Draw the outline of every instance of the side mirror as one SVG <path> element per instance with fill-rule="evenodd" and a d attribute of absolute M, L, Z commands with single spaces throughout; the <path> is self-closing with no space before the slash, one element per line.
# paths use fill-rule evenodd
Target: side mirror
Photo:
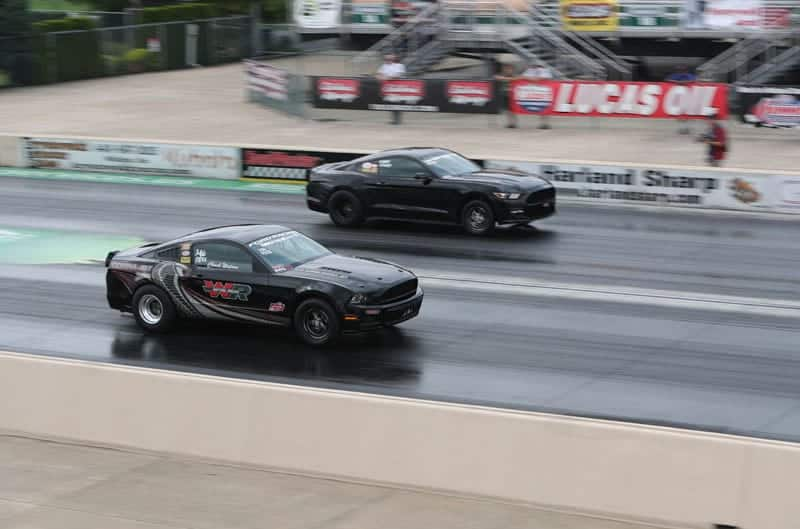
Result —
<path fill-rule="evenodd" d="M 424 181 L 425 183 L 429 183 L 432 179 L 430 175 L 426 173 L 422 172 L 419 172 L 415 174 L 414 179 Z"/>

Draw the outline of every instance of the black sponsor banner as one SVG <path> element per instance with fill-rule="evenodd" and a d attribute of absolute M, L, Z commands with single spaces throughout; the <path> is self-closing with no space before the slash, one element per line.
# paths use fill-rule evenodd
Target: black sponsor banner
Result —
<path fill-rule="evenodd" d="M 257 178 L 299 181 L 307 181 L 310 169 L 325 164 L 352 160 L 364 155 L 363 153 L 306 151 L 278 149 L 242 148 L 242 176 L 246 178 Z"/>
<path fill-rule="evenodd" d="M 497 82 L 485 80 L 406 79 L 380 80 L 369 78 L 313 77 L 313 104 L 315 108 L 362 110 L 463 113 L 475 113 L 494 114 L 499 112 L 499 99 L 497 95 Z"/>
<path fill-rule="evenodd" d="M 743 122 L 750 123 L 758 127 L 762 126 L 776 128 L 793 128 L 800 127 L 800 88 L 782 87 L 753 87 L 741 86 L 736 88 L 740 111 L 740 117 Z"/>

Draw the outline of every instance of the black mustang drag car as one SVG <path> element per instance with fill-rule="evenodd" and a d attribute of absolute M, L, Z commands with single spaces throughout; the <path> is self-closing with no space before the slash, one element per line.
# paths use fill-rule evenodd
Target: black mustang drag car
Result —
<path fill-rule="evenodd" d="M 335 224 L 353 228 L 369 218 L 376 218 L 461 224 L 467 232 L 477 235 L 487 234 L 497 225 L 523 225 L 554 214 L 556 203 L 555 188 L 550 182 L 538 176 L 515 172 L 486 170 L 455 152 L 439 148 L 408 148 L 384 151 L 347 162 L 334 163 L 318 166 L 310 174 L 307 189 L 307 205 L 312 210 L 329 214 Z"/>
<path fill-rule="evenodd" d="M 312 345 L 323 345 L 335 339 L 342 333 L 366 331 L 400 323 L 418 315 L 423 299 L 423 292 L 412 272 L 390 263 L 373 259 L 339 256 L 300 233 L 281 226 L 267 225 L 237 225 L 199 231 L 174 240 L 109 253 L 106 259 L 107 298 L 111 308 L 133 313 L 138 324 L 147 331 L 165 331 L 181 318 L 230 320 L 263 325 L 292 326 L 301 339 Z"/>

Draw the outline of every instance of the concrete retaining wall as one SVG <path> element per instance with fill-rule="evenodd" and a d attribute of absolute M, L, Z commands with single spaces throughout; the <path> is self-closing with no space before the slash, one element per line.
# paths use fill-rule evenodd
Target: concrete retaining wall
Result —
<path fill-rule="evenodd" d="M 800 466 L 800 446 L 671 429 L 324 390 L 5 353 L 0 353 L 0 428 L 39 435 L 189 455 L 306 473 L 521 501 L 582 512 L 703 527 L 723 523 L 761 529 L 786 529 L 799 526 L 800 510 L 795 487 Z"/>

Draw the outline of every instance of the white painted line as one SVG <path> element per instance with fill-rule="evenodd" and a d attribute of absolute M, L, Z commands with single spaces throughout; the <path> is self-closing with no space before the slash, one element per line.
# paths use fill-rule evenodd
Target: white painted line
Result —
<path fill-rule="evenodd" d="M 427 270 L 415 270 L 424 287 L 436 287 L 518 295 L 523 296 L 645 305 L 673 308 L 745 314 L 800 318 L 800 302 L 792 300 L 715 295 L 687 292 L 614 286 L 606 286 L 540 281 L 534 281 L 523 278 L 481 275 L 477 276 L 447 272 L 443 273 Z"/>

